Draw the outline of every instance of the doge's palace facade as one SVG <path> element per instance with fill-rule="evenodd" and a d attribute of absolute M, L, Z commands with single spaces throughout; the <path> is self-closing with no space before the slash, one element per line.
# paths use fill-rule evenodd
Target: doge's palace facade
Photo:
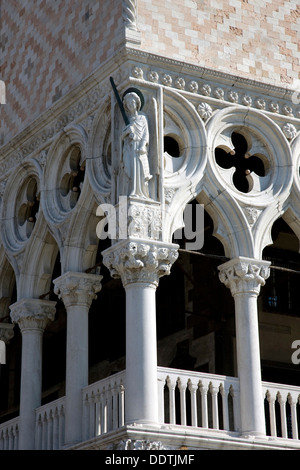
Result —
<path fill-rule="evenodd" d="M 83 2 L 68 2 L 30 2 L 22 9 L 18 2 L 3 7 L 1 31 L 4 55 L 0 78 L 6 82 L 7 104 L 1 105 L 0 190 L 0 339 L 6 343 L 8 366 L 1 378 L 5 405 L 1 411 L 0 440 L 2 448 L 29 449 L 125 449 L 140 448 L 179 449 L 184 445 L 191 449 L 299 448 L 299 385 L 262 379 L 261 360 L 270 361 L 274 347 L 259 328 L 266 323 L 267 314 L 261 313 L 260 295 L 272 278 L 272 264 L 263 251 L 273 243 L 272 230 L 279 218 L 289 227 L 295 240 L 300 238 L 300 153 L 299 52 L 297 48 L 300 12 L 296 2 L 221 1 L 215 7 L 213 2 L 124 0 Z M 213 236 L 224 249 L 216 268 L 218 295 L 229 295 L 232 329 L 232 376 L 206 359 L 218 330 L 215 326 L 201 334 L 186 324 L 157 341 L 158 290 L 167 277 L 171 280 L 160 308 L 168 313 L 172 325 L 171 296 L 177 296 L 172 271 L 190 264 L 179 257 L 189 255 L 173 234 L 184 227 L 184 211 L 191 202 L 202 205 L 213 226 Z M 98 318 L 111 317 L 111 330 L 97 323 L 102 336 L 108 336 L 111 350 L 117 349 L 116 330 L 124 332 L 125 353 L 109 359 L 97 355 L 102 343 L 89 325 L 89 315 L 96 301 Z M 170 357 L 175 333 L 181 341 L 188 339 L 198 367 L 172 366 Z M 300 335 L 299 312 L 289 320 L 273 320 L 279 334 L 289 328 L 289 344 Z M 105 297 L 124 296 L 124 325 L 109 302 Z M 49 366 L 61 334 L 65 336 L 65 356 Z M 105 239 L 107 217 L 113 207 L 116 236 Z M 125 121 L 110 79 L 116 86 L 126 116 Z M 44 353 L 44 336 L 54 343 Z M 19 372 L 10 372 L 14 362 L 19 365 Z M 55 376 L 55 367 L 63 371 L 63 377 Z M 203 282 L 194 274 L 192 285 Z M 109 285 L 121 287 L 106 294 Z M 92 368 L 90 353 L 96 357 Z M 200 369 L 207 361 L 209 370 Z M 53 390 L 60 394 L 51 400 Z"/>

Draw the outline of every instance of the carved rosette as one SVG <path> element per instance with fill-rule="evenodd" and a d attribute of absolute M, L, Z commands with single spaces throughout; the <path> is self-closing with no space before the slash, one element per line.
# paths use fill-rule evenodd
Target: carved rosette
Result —
<path fill-rule="evenodd" d="M 103 263 L 110 271 L 112 278 L 121 278 L 123 285 L 140 282 L 158 285 L 159 278 L 165 275 L 169 275 L 172 266 L 178 257 L 178 246 L 173 244 L 154 243 L 146 241 L 130 239 L 113 246 L 103 252 Z"/>
<path fill-rule="evenodd" d="M 13 337 L 14 335 L 14 329 L 13 331 L 14 325 L 10 323 L 0 323 L 0 340 L 4 342 L 6 344 L 8 344 Z"/>
<path fill-rule="evenodd" d="M 11 318 L 13 322 L 18 324 L 20 328 L 21 332 L 31 330 L 37 330 L 43 332 L 49 322 L 53 321 L 55 316 L 56 310 L 55 306 L 56 302 L 52 301 L 36 299 L 24 299 L 20 301 L 15 303 L 10 306 L 11 314 Z"/>
<path fill-rule="evenodd" d="M 257 295 L 259 295 L 260 287 L 264 285 L 266 280 L 270 274 L 270 262 L 262 261 L 239 257 L 239 258 L 231 260 L 218 267 L 220 271 L 219 276 L 221 282 L 225 284 L 226 287 L 230 288 L 231 292 L 233 296 L 243 293 L 251 293 Z"/>
<path fill-rule="evenodd" d="M 93 300 L 97 298 L 97 293 L 102 289 L 101 281 L 103 277 L 99 275 L 75 272 L 68 272 L 54 280 L 54 291 L 63 302 L 67 308 L 76 305 L 80 305 L 89 308 Z"/>

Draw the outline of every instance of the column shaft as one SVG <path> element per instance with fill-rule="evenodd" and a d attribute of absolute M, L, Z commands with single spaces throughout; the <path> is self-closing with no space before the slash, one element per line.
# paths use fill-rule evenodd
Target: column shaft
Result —
<path fill-rule="evenodd" d="M 126 423 L 137 423 L 141 421 L 144 423 L 158 423 L 158 401 L 157 378 L 157 354 L 156 331 L 156 321 L 155 286 L 141 283 L 131 284 L 126 286 L 126 392 Z"/>
<path fill-rule="evenodd" d="M 74 305 L 67 308 L 67 337 L 66 360 L 66 396 L 67 398 L 65 408 L 66 419 L 65 424 L 65 437 L 66 443 L 73 443 L 81 440 L 81 424 L 82 396 L 82 390 L 88 383 L 88 308 Z M 80 428 L 78 425 L 80 422 Z"/>
<path fill-rule="evenodd" d="M 101 284 L 102 276 L 77 272 L 67 272 L 60 277 L 54 280 L 55 290 L 56 294 L 62 299 L 65 305 L 67 313 L 67 334 L 66 357 L 66 391 L 65 414 L 65 445 L 70 446 L 83 440 L 83 425 L 82 421 L 83 411 L 83 406 L 82 389 L 88 384 L 88 315 L 90 306 L 93 300 L 98 296 L 95 294 L 101 290 Z"/>
<path fill-rule="evenodd" d="M 41 405 L 42 377 L 42 346 L 43 332 L 49 321 L 54 320 L 55 310 L 55 302 L 45 300 L 33 299 L 24 299 L 10 306 L 12 322 L 19 324 L 22 335 L 22 350 L 21 373 L 20 408 L 19 439 L 19 450 L 35 450 L 35 409 Z"/>
<path fill-rule="evenodd" d="M 242 424 L 243 433 L 258 434 L 265 434 L 264 406 L 262 389 L 261 376 L 260 350 L 258 328 L 257 305 L 257 295 L 250 293 L 242 293 L 234 295 L 236 322 L 236 335 L 237 357 L 238 375 L 240 379 L 240 400 Z"/>
<path fill-rule="evenodd" d="M 236 338 L 238 374 L 240 381 L 240 397 L 241 431 L 243 435 L 258 436 L 265 436 L 266 432 L 261 374 L 259 337 L 257 298 L 260 291 L 260 287 L 265 284 L 265 280 L 269 275 L 269 262 L 240 257 L 219 266 L 220 274 L 220 280 L 230 289 L 235 302 Z"/>

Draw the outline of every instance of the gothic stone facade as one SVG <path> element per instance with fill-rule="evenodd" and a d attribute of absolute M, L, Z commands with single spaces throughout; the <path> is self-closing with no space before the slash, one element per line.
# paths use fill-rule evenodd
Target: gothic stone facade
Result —
<path fill-rule="evenodd" d="M 1 73 L 7 89 L 7 104 L 1 105 L 0 192 L 1 227 L 0 232 L 0 334 L 6 345 L 7 365 L 1 367 L 2 375 L 0 440 L 3 448 L 168 448 L 179 449 L 184 444 L 191 448 L 299 448 L 299 386 L 296 367 L 291 362 L 291 344 L 300 337 L 299 310 L 295 273 L 299 268 L 300 206 L 299 202 L 300 112 L 297 89 L 299 74 L 299 9 L 295 2 L 224 1 L 220 2 L 123 0 L 82 2 L 28 2 L 24 8 L 14 1 L 2 7 L 1 44 L 3 55 Z M 173 235 L 184 226 L 184 213 L 189 204 L 204 207 L 204 247 L 188 250 L 184 239 Z M 101 236 L 107 219 L 102 218 L 113 207 L 116 214 L 116 235 L 113 240 Z M 115 81 L 120 97 L 127 93 L 126 110 L 130 122 L 125 125 L 110 79 Z"/>

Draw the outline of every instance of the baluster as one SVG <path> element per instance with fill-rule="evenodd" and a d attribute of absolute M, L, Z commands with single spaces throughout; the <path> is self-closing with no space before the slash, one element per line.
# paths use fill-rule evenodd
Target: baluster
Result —
<path fill-rule="evenodd" d="M 101 398 L 102 416 L 102 424 L 101 428 L 103 429 L 103 433 L 106 433 L 108 430 L 108 425 L 107 406 L 107 394 L 104 388 L 103 391 L 101 395 L 102 399 Z"/>
<path fill-rule="evenodd" d="M 101 435 L 102 430 L 101 429 L 101 411 L 100 394 L 99 390 L 97 390 L 95 404 L 95 427 L 96 425 L 95 431 L 95 435 L 97 436 Z"/>
<path fill-rule="evenodd" d="M 176 424 L 176 412 L 175 395 L 176 381 L 173 379 L 168 378 L 169 398 L 170 396 L 169 403 L 170 423 L 171 424 Z"/>
<path fill-rule="evenodd" d="M 277 435 L 276 428 L 276 418 L 275 405 L 276 397 L 270 394 L 272 393 L 268 392 L 267 399 L 269 403 L 270 421 L 270 428 L 271 436 L 275 436 L 274 437 Z"/>
<path fill-rule="evenodd" d="M 180 403 L 181 421 L 181 425 L 187 426 L 186 425 L 187 421 L 186 416 L 186 391 L 187 385 L 185 384 L 180 380 L 178 386 L 179 384 L 180 396 Z"/>
<path fill-rule="evenodd" d="M 45 412 L 42 421 L 42 450 L 47 450 L 47 416 Z"/>
<path fill-rule="evenodd" d="M 165 422 L 164 401 L 164 395 L 165 379 L 159 378 L 158 379 L 158 405 L 159 423 L 161 423 L 161 424 Z"/>
<path fill-rule="evenodd" d="M 201 396 L 201 400 L 202 418 L 202 427 L 204 428 L 208 428 L 208 406 L 207 401 L 208 385 L 206 384 L 202 384 L 200 387 Z"/>
<path fill-rule="evenodd" d="M 6 429 L 4 443 L 4 450 L 8 450 L 9 448 L 9 442 L 8 429 Z"/>
<path fill-rule="evenodd" d="M 3 431 L 1 431 L 0 436 L 0 450 L 4 450 L 4 438 Z"/>
<path fill-rule="evenodd" d="M 52 410 L 50 410 L 49 413 L 47 431 L 47 450 L 53 450 L 53 419 Z"/>
<path fill-rule="evenodd" d="M 189 382 L 188 387 L 191 393 L 191 416 L 192 426 L 197 426 L 197 398 L 196 393 L 198 388 L 198 384 L 193 383 L 189 378 Z"/>
<path fill-rule="evenodd" d="M 112 430 L 112 395 L 111 384 L 109 384 L 107 392 L 107 430 L 108 432 Z"/>
<path fill-rule="evenodd" d="M 93 438 L 95 435 L 95 396 L 93 390 L 92 392 L 89 401 L 89 438 Z"/>
<path fill-rule="evenodd" d="M 58 450 L 59 448 L 59 412 L 57 407 L 56 405 L 53 420 L 53 450 Z"/>
<path fill-rule="evenodd" d="M 60 410 L 59 417 L 59 450 L 64 445 L 65 441 L 65 421 L 64 406 L 62 405 Z"/>
<path fill-rule="evenodd" d="M 15 429 L 15 433 L 14 446 L 14 450 L 18 450 L 19 448 L 19 442 L 18 431 L 18 427 L 16 424 Z"/>
<path fill-rule="evenodd" d="M 229 416 L 228 403 L 228 399 L 230 387 L 226 384 L 225 384 L 220 387 L 220 391 L 222 398 L 223 418 L 223 426 L 225 431 L 229 431 Z"/>
<path fill-rule="evenodd" d="M 120 386 L 119 397 L 119 427 L 120 427 L 124 426 L 125 422 L 125 388 L 123 384 L 121 382 Z"/>
<path fill-rule="evenodd" d="M 14 437 L 13 428 L 11 428 L 9 432 L 9 450 L 13 450 L 14 444 Z"/>
<path fill-rule="evenodd" d="M 112 429 L 114 430 L 118 428 L 118 399 L 117 388 L 117 384 L 115 383 L 112 389 Z"/>
<path fill-rule="evenodd" d="M 36 418 L 35 435 L 35 450 L 41 450 L 41 417 L 39 413 Z"/>
<path fill-rule="evenodd" d="M 213 425 L 213 429 L 219 429 L 219 425 L 218 408 L 218 397 L 219 387 L 215 386 L 212 384 L 211 383 L 210 389 L 212 397 L 212 411 Z"/>
<path fill-rule="evenodd" d="M 234 425 L 234 431 L 237 431 L 241 429 L 241 424 L 240 405 L 240 395 L 239 390 L 240 389 L 231 387 L 232 392 L 231 392 L 233 404 Z"/>
<path fill-rule="evenodd" d="M 286 413 L 286 402 L 281 395 L 280 393 L 279 395 L 280 413 L 281 420 L 282 436 L 283 438 L 287 438 L 287 432 Z"/>
<path fill-rule="evenodd" d="M 291 411 L 292 427 L 292 438 L 294 439 L 298 439 L 298 430 L 297 415 L 297 411 L 296 407 L 297 403 L 297 396 L 296 396 L 289 394 L 288 400 L 291 407 Z"/>

